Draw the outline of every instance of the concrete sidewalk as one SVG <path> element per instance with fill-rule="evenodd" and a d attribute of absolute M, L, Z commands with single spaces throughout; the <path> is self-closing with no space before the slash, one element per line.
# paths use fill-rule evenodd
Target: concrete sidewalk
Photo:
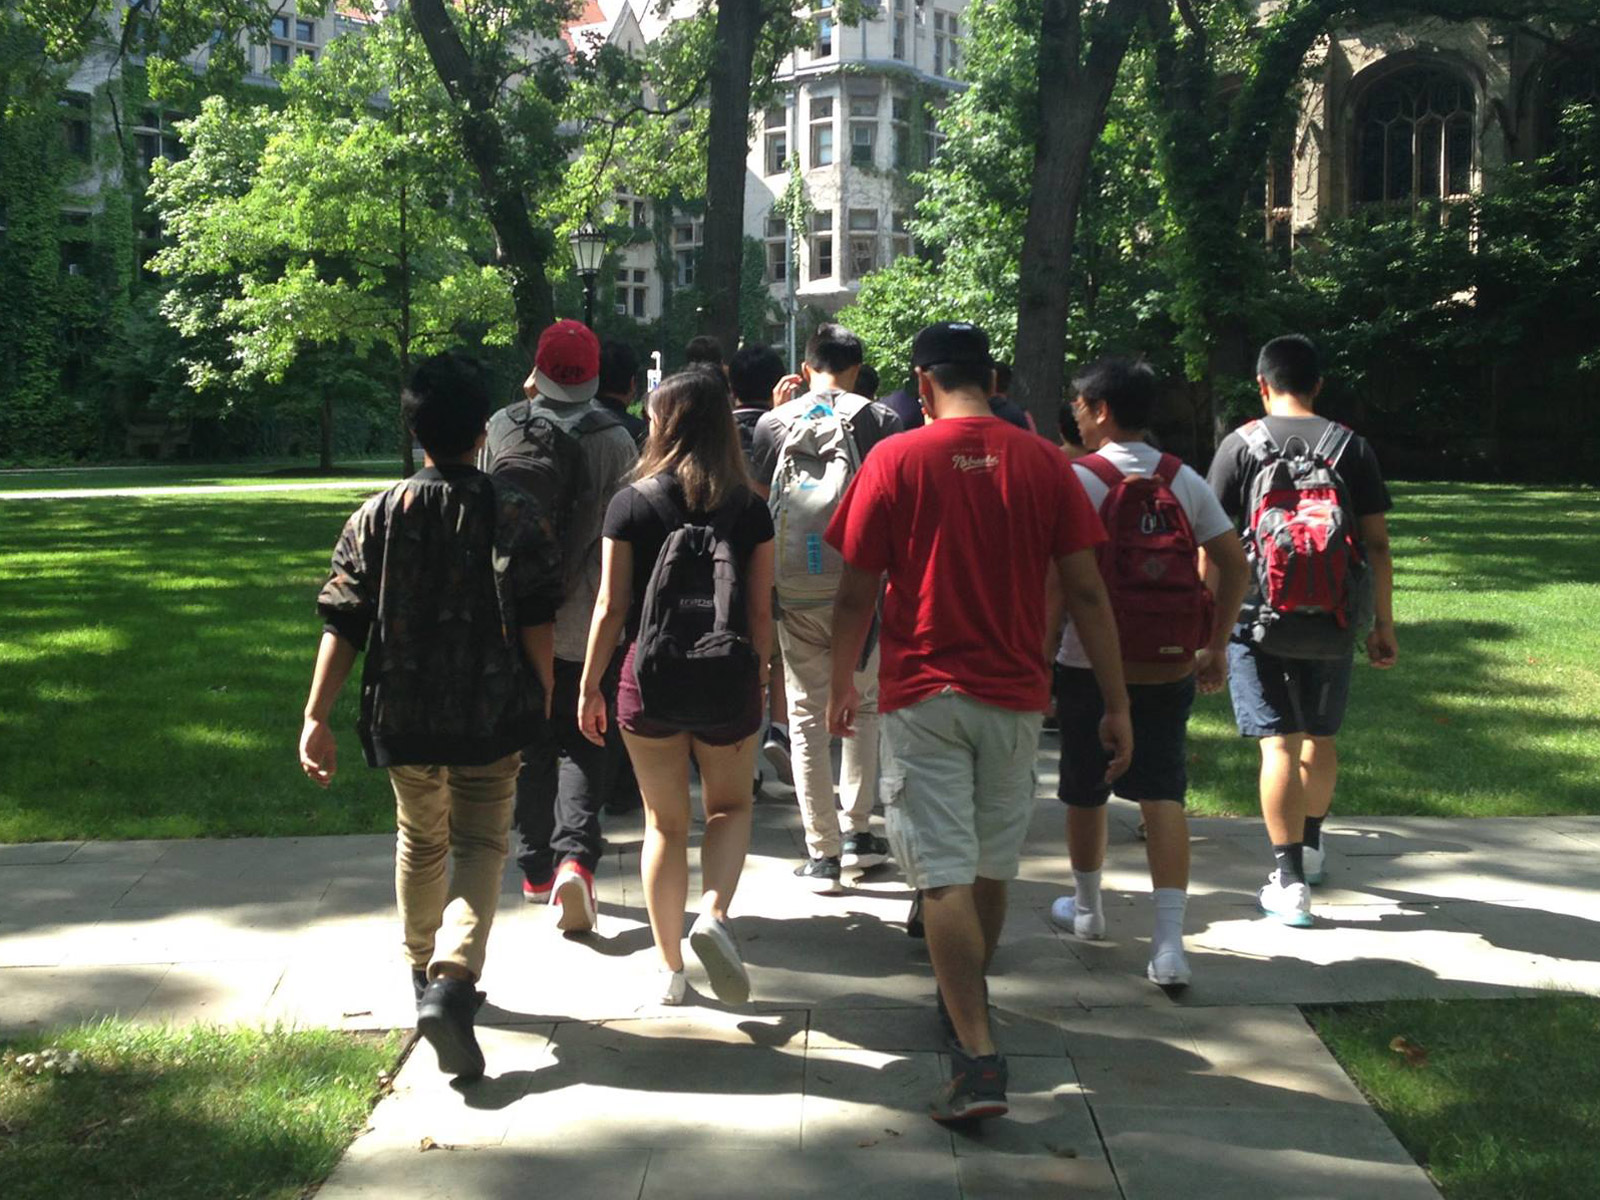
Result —
<path fill-rule="evenodd" d="M 891 870 L 868 873 L 843 897 L 813 897 L 790 874 L 803 851 L 789 792 L 757 805 L 753 852 L 734 911 L 756 998 L 735 1012 L 709 1001 L 678 1011 L 645 1004 L 654 964 L 638 875 L 639 819 L 613 823 L 599 881 L 602 924 L 596 937 L 563 939 L 545 910 L 523 906 L 511 871 L 483 985 L 491 997 L 480 1019 L 489 1077 L 456 1092 L 421 1046 L 320 1196 L 514 1196 L 534 1190 L 573 1199 L 852 1195 L 932 1197 L 1429 1197 L 1435 1192 L 1292 1006 L 1409 997 L 1503 996 L 1559 989 L 1600 994 L 1600 818 L 1459 821 L 1424 819 L 1338 819 L 1329 833 L 1329 884 L 1316 892 L 1317 929 L 1292 931 L 1258 919 L 1252 901 L 1269 861 L 1259 821 L 1196 820 L 1189 934 L 1195 984 L 1175 1001 L 1143 980 L 1150 915 L 1133 807 L 1117 805 L 1107 874 L 1108 940 L 1081 944 L 1050 925 L 1047 908 L 1068 877 L 1059 805 L 1042 799 L 992 984 L 1000 1044 L 1011 1060 L 1013 1114 L 973 1135 L 947 1133 L 921 1114 L 944 1069 L 925 947 L 902 932 L 908 894 Z M 272 1022 L 363 1028 L 409 1026 L 413 1009 L 393 911 L 391 837 L 0 846 L 0 1029 L 36 1028 L 112 1012 L 148 1019 Z"/>

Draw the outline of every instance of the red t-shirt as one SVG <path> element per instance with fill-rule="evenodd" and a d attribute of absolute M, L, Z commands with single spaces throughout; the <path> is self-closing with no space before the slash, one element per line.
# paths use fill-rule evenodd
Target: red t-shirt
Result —
<path fill-rule="evenodd" d="M 943 418 L 884 441 L 867 457 L 830 523 L 825 537 L 853 567 L 889 575 L 883 610 L 880 710 L 886 712 L 908 706 L 950 687 L 987 704 L 1018 711 L 1044 711 L 1050 687 L 1044 644 L 1046 573 L 1054 560 L 1106 540 L 1102 525 L 1062 452 L 1047 441 L 995 417 Z"/>

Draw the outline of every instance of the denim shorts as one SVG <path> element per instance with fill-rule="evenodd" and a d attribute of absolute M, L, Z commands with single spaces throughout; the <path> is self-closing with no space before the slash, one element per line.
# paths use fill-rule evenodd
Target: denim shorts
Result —
<path fill-rule="evenodd" d="M 882 778 L 887 835 L 908 884 L 919 889 L 972 884 L 977 877 L 1008 881 L 1018 874 L 1021 854 L 1035 806 L 1036 762 L 1042 713 L 1013 711 L 986 704 L 947 687 L 945 691 L 885 715 L 882 726 L 884 748 Z"/>
<path fill-rule="evenodd" d="M 1354 657 L 1330 659 L 1289 659 L 1262 652 L 1254 646 L 1234 641 L 1228 646 L 1229 686 L 1240 736 L 1255 738 L 1298 734 L 1329 738 L 1339 732 L 1347 705 Z"/>
<path fill-rule="evenodd" d="M 1101 694 L 1092 670 L 1056 665 L 1055 690 L 1061 749 L 1058 798 L 1069 805 L 1087 807 L 1103 806 L 1113 792 L 1124 799 L 1140 801 L 1165 800 L 1184 802 L 1187 784 L 1187 725 L 1195 694 L 1195 676 L 1168 683 L 1128 685 L 1135 751 L 1128 771 L 1110 786 L 1104 780 L 1108 757 L 1099 740 L 1099 725 L 1105 711 Z"/>

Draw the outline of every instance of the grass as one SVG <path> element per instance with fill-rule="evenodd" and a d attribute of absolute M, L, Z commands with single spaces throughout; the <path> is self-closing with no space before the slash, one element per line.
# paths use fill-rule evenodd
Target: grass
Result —
<path fill-rule="evenodd" d="M 1513 1000 L 1413 1001 L 1307 1010 L 1313 1026 L 1410 1152 L 1428 1170 L 1447 1200 L 1568 1200 L 1595 1195 L 1600 1185 L 1600 1056 L 1592 1052 L 1600 1036 L 1600 1000 L 1591 997 L 1551 996 Z"/>
<path fill-rule="evenodd" d="M 404 1035 L 360 1036 L 334 1032 L 146 1028 L 110 1021 L 7 1043 L 0 1065 L 0 1194 L 11 1200 L 75 1200 L 110 1196 L 172 1200 L 289 1200 L 324 1179 L 363 1126 L 381 1090 L 380 1075 L 394 1070 Z M 79 1052 L 82 1067 L 71 1073 L 25 1074 L 15 1056 L 47 1047 Z"/>
<path fill-rule="evenodd" d="M 297 772 L 295 746 L 318 630 L 313 601 L 341 523 L 362 492 L 321 492 L 8 502 L 0 560 L 0 843 L 49 839 L 370 832 L 392 830 L 392 803 L 382 774 L 364 769 L 353 729 L 356 687 L 349 686 L 334 719 L 344 764 L 330 792 L 314 788 Z M 1399 580 L 1400 665 L 1386 674 L 1359 665 L 1345 733 L 1338 812 L 1475 816 L 1600 812 L 1600 642 L 1591 635 L 1600 595 L 1594 545 L 1600 530 L 1600 491 L 1429 484 L 1398 486 L 1392 524 Z M 1254 814 L 1255 747 L 1236 736 L 1225 696 L 1201 698 L 1191 730 L 1192 812 Z"/>
<path fill-rule="evenodd" d="M 317 789 L 298 772 L 296 746 L 320 625 L 313 603 L 342 523 L 367 492 L 357 491 L 13 502 L 2 509 L 8 531 L 0 551 L 0 731 L 0 843 L 46 839 L 377 832 L 393 829 L 393 802 L 383 773 L 364 769 L 354 727 L 358 688 L 348 686 L 335 715 L 343 766 L 331 789 Z"/>
<path fill-rule="evenodd" d="M 1375 671 L 1358 657 L 1349 711 L 1340 738 L 1341 772 L 1335 811 L 1379 815 L 1504 816 L 1600 812 L 1600 647 L 1593 633 L 1594 613 L 1600 609 L 1600 490 L 1520 487 L 1498 485 L 1416 484 L 1395 486 L 1390 526 L 1397 574 L 1396 619 L 1402 657 L 1391 672 Z M 1228 699 L 1223 695 L 1199 698 L 1190 729 L 1192 813 L 1255 815 L 1256 748 L 1237 736 Z"/>
<path fill-rule="evenodd" d="M 399 478 L 402 472 L 398 459 L 380 459 L 337 463 L 331 471 L 321 471 L 312 460 L 281 460 L 209 465 L 184 463 L 28 470 L 0 470 L 0 493 L 188 485 L 235 486 L 270 483 L 387 479 Z"/>

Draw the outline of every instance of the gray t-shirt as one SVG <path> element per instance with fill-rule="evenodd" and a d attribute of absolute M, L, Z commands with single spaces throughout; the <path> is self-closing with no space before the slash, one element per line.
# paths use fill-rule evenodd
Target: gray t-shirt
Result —
<path fill-rule="evenodd" d="M 607 508 L 638 460 L 638 450 L 632 435 L 622 423 L 579 435 L 579 445 L 583 458 L 583 489 L 576 498 L 562 548 L 568 586 L 566 598 L 556 613 L 554 639 L 556 657 L 581 664 L 585 657 L 590 624 L 599 589 L 601 570 L 601 531 Z M 553 422 L 571 433 L 586 414 L 601 408 L 595 401 L 567 405 L 540 396 L 532 402 L 532 410 L 546 414 Z"/>
<path fill-rule="evenodd" d="M 776 470 L 780 451 L 791 425 L 820 401 L 831 403 L 849 418 L 859 456 L 863 462 L 871 449 L 881 441 L 903 430 L 900 418 L 886 406 L 851 393 L 827 391 L 806 393 L 761 415 L 755 426 L 750 455 L 753 480 L 764 489 L 770 489 Z"/>

